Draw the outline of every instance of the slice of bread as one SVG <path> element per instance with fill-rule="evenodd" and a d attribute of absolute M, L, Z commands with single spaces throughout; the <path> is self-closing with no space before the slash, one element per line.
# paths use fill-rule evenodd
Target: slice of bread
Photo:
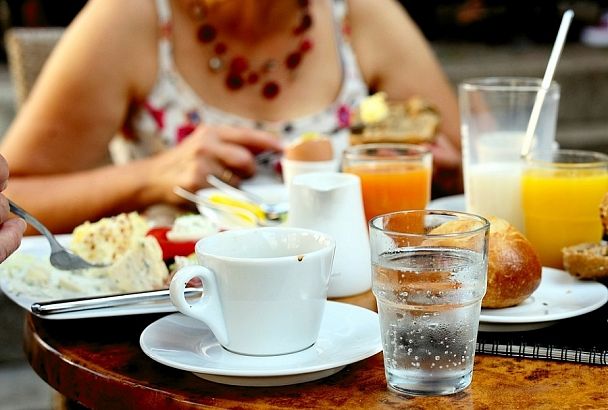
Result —
<path fill-rule="evenodd" d="M 608 277 L 608 245 L 600 243 L 584 243 L 566 247 L 562 249 L 563 260 L 564 268 L 573 276 L 583 279 L 598 279 Z"/>
<path fill-rule="evenodd" d="M 600 217 L 603 228 L 603 238 L 604 240 L 608 240 L 608 193 L 606 193 L 603 198 L 599 208 L 600 213 Z"/>
<path fill-rule="evenodd" d="M 135 211 L 101 219 L 95 222 L 85 222 L 74 229 L 70 246 L 75 253 L 92 262 L 110 264 L 106 267 L 89 269 L 78 271 L 79 275 L 87 277 L 105 279 L 107 287 L 107 293 L 115 293 L 130 292 L 159 289 L 165 286 L 169 276 L 168 270 L 163 260 L 162 248 L 154 237 L 146 235 L 149 228 L 147 221 Z"/>
<path fill-rule="evenodd" d="M 436 108 L 424 100 L 418 97 L 414 97 L 406 101 L 400 102 L 393 101 L 387 102 L 388 112 L 386 116 L 380 120 L 370 123 L 363 122 L 360 111 L 355 110 L 351 128 L 350 141 L 351 145 L 355 145 L 367 143 L 416 143 L 431 142 L 435 139 L 440 123 L 440 116 Z"/>
<path fill-rule="evenodd" d="M 608 238 L 608 193 L 606 193 L 603 198 L 599 206 L 600 219 L 603 227 L 603 242 L 589 243 L 582 243 L 562 248 L 562 254 L 564 269 L 572 275 L 581 279 L 595 279 L 608 278 L 608 244 L 605 242 Z"/>

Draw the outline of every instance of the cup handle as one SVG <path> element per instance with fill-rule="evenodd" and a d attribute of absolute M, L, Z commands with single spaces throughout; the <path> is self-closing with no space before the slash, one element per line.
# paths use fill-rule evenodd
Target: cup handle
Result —
<path fill-rule="evenodd" d="M 203 322 L 208 326 L 221 345 L 227 346 L 229 344 L 227 334 L 224 318 L 218 291 L 217 282 L 213 271 L 205 267 L 198 265 L 190 265 L 182 268 L 175 273 L 170 284 L 170 297 L 173 304 L 180 312 Z M 194 278 L 200 278 L 203 283 L 203 295 L 200 300 L 192 304 L 187 301 L 184 294 L 187 283 Z"/>

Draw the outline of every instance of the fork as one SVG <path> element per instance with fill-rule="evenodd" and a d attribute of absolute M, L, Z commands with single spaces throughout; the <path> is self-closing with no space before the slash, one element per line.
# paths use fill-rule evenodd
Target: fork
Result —
<path fill-rule="evenodd" d="M 61 245 L 47 227 L 26 211 L 9 199 L 10 211 L 22 218 L 47 238 L 51 248 L 50 261 L 51 265 L 60 270 L 72 270 L 104 267 L 109 265 L 101 264 L 95 264 L 88 262 L 70 251 Z"/>

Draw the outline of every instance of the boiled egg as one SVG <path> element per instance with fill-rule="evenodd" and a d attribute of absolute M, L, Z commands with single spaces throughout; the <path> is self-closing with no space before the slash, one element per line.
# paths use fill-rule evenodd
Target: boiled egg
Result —
<path fill-rule="evenodd" d="M 302 135 L 284 148 L 284 155 L 286 159 L 297 161 L 328 161 L 332 160 L 334 156 L 332 144 L 328 137 L 315 133 L 310 132 Z"/>

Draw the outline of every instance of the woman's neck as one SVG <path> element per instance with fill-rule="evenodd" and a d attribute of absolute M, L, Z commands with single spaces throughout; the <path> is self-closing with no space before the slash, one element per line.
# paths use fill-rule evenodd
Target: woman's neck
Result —
<path fill-rule="evenodd" d="M 227 33 L 244 41 L 255 41 L 262 37 L 289 30 L 295 25 L 301 8 L 296 0 L 205 0 L 208 20 L 214 23 L 220 31 Z"/>

